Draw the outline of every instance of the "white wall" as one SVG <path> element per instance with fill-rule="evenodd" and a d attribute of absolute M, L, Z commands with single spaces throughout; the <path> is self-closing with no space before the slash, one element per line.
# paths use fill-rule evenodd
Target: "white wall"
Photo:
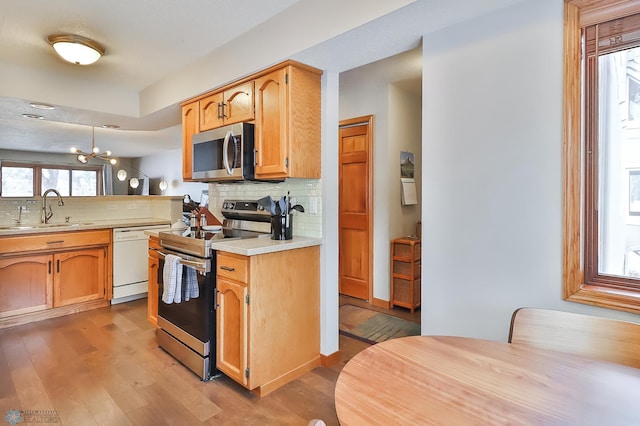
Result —
<path fill-rule="evenodd" d="M 463 24 L 423 36 L 423 205 L 423 231 L 430 243 L 423 245 L 422 290 L 422 333 L 470 336 L 506 341 L 511 313 L 519 306 L 536 306 L 640 321 L 640 316 L 562 301 L 562 44 L 563 0 L 539 0 L 528 1 Z"/>
<path fill-rule="evenodd" d="M 391 84 L 406 77 L 407 70 L 397 68 L 407 63 L 407 58 L 420 56 L 420 51 L 411 51 L 369 64 L 340 74 L 339 111 L 340 120 L 369 115 L 374 115 L 373 140 L 374 144 L 373 155 L 373 219 L 374 223 L 373 240 L 373 298 L 390 301 L 390 241 L 395 238 L 408 235 L 415 232 L 415 226 L 420 217 L 420 206 L 401 206 L 400 189 L 400 151 L 412 151 L 418 161 L 421 157 L 421 104 L 420 97 Z M 415 169 L 420 169 L 419 163 Z M 415 177 L 420 178 L 420 173 Z"/>
<path fill-rule="evenodd" d="M 416 234 L 416 224 L 421 218 L 422 206 L 421 202 L 422 170 L 422 101 L 421 96 L 403 89 L 393 83 L 388 87 L 389 93 L 388 113 L 389 117 L 389 139 L 388 150 L 390 182 L 389 193 L 389 230 L 391 238 Z M 416 183 L 416 188 L 418 201 L 417 205 L 402 205 L 401 201 L 400 166 L 399 151 L 412 152 L 414 155 L 414 179 Z"/>
<path fill-rule="evenodd" d="M 151 178 L 163 178 L 167 181 L 168 186 L 163 195 L 182 195 L 189 194 L 194 201 L 200 202 L 202 191 L 208 189 L 208 184 L 204 183 L 188 182 L 183 182 L 182 177 L 182 149 L 176 149 L 149 156 L 139 158 L 132 161 L 132 166 L 143 172 Z"/>

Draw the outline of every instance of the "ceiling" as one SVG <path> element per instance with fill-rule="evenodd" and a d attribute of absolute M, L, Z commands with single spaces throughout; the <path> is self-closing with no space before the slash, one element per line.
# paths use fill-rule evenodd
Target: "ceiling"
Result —
<path fill-rule="evenodd" d="M 95 144 L 119 156 L 136 157 L 180 147 L 181 139 L 179 103 L 188 98 L 287 58 L 293 58 L 325 70 L 343 71 L 417 47 L 423 34 L 519 0 L 386 0 L 382 3 L 363 0 L 193 0 L 172 1 L 142 0 L 114 0 L 102 2 L 79 0 L 33 1 L 0 0 L 0 149 L 66 153 L 71 145 L 87 151 L 91 145 L 91 127 L 95 126 Z M 46 36 L 57 33 L 78 34 L 95 40 L 105 46 L 106 55 L 93 66 L 76 66 L 60 60 L 46 41 Z M 37 110 L 30 106 L 31 101 L 55 105 L 55 110 Z M 26 119 L 22 113 L 43 115 L 44 119 Z M 106 124 L 119 125 L 119 130 L 101 128 Z M 419 68 L 413 79 L 421 80 Z"/>

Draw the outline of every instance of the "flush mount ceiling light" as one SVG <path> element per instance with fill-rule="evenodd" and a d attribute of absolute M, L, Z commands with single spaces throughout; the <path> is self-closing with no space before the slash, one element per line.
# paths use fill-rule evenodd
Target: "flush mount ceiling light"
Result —
<path fill-rule="evenodd" d="M 68 62 L 80 65 L 89 65 L 95 63 L 105 53 L 105 49 L 98 43 L 88 38 L 77 35 L 64 34 L 48 35 L 48 41 L 52 46 L 61 58 Z"/>
<path fill-rule="evenodd" d="M 35 102 L 33 102 L 29 104 L 32 108 L 44 110 L 54 110 L 55 108 L 55 106 L 47 104 Z"/>
<path fill-rule="evenodd" d="M 74 154 L 76 154 L 76 159 L 81 163 L 86 164 L 90 158 L 97 158 L 108 162 L 113 165 L 117 164 L 118 160 L 111 156 L 111 151 L 105 151 L 104 153 L 100 153 L 100 149 L 95 146 L 95 129 L 96 128 L 92 127 L 92 145 L 91 152 L 87 153 L 82 151 L 75 147 L 73 147 L 69 150 Z"/>
<path fill-rule="evenodd" d="M 23 113 L 22 116 L 26 118 L 35 119 L 44 119 L 44 116 L 40 115 L 34 114 Z"/>

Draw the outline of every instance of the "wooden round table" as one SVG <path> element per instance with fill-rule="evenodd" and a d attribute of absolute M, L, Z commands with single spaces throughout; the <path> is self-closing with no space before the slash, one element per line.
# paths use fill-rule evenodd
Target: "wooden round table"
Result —
<path fill-rule="evenodd" d="M 343 369 L 336 383 L 335 400 L 337 415 L 341 425 L 403 424 L 490 425 L 503 424 L 526 425 L 640 425 L 640 369 L 603 362 L 563 353 L 532 348 L 527 346 L 468 338 L 441 336 L 415 336 L 395 339 L 374 345 L 354 356 Z"/>

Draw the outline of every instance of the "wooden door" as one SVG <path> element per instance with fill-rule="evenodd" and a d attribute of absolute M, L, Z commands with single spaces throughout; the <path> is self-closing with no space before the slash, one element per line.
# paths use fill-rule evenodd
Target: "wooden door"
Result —
<path fill-rule="evenodd" d="M 52 255 L 27 255 L 0 260 L 0 318 L 42 310 L 52 307 Z"/>
<path fill-rule="evenodd" d="M 247 366 L 248 330 L 247 286 L 241 283 L 237 283 L 226 279 L 218 275 L 216 284 L 217 290 L 217 300 L 218 306 L 216 310 L 217 326 L 217 346 L 216 353 L 217 357 L 216 364 L 218 369 L 239 383 L 248 386 L 248 379 L 245 373 Z"/>
<path fill-rule="evenodd" d="M 183 180 L 188 181 L 192 181 L 192 137 L 194 134 L 199 132 L 199 105 L 198 101 L 182 106 L 182 130 L 183 152 Z"/>
<path fill-rule="evenodd" d="M 251 81 L 224 91 L 224 96 L 222 114 L 225 124 L 231 124 L 248 121 L 253 121 L 255 116 L 254 105 L 254 82 Z"/>
<path fill-rule="evenodd" d="M 372 302 L 372 227 L 373 219 L 372 212 L 373 198 L 372 163 L 373 143 L 373 116 L 366 116 L 340 122 L 339 141 L 339 293 Z"/>
<path fill-rule="evenodd" d="M 54 294 L 53 303 L 54 307 L 61 306 L 98 299 L 105 297 L 106 272 L 106 247 L 97 247 L 54 254 Z"/>
<path fill-rule="evenodd" d="M 256 116 L 255 138 L 256 160 L 255 175 L 259 178 L 288 177 L 288 163 L 289 143 L 287 129 L 287 67 L 270 73 L 255 80 Z"/>

